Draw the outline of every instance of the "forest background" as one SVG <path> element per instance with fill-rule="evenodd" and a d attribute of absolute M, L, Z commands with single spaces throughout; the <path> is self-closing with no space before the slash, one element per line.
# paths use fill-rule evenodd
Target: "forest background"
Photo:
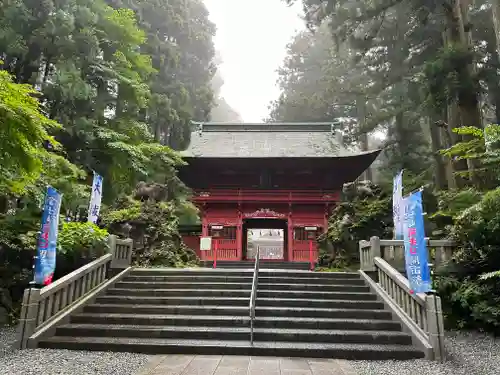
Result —
<path fill-rule="evenodd" d="M 183 162 L 178 152 L 188 147 L 192 121 L 240 121 L 240 117 L 219 94 L 224 81 L 216 69 L 221 60 L 212 43 L 216 29 L 202 0 L 5 0 L 0 3 L 0 208 L 0 285 L 3 304 L 15 318 L 16 304 L 29 280 L 45 188 L 49 183 L 64 194 L 57 271 L 58 277 L 105 252 L 108 232 L 140 239 L 141 246 L 135 251 L 134 260 L 137 264 L 182 266 L 197 263 L 196 256 L 181 243 L 178 228 L 180 222 L 196 222 L 197 210 L 189 202 L 189 191 L 177 177 L 176 170 Z M 428 237 L 455 239 L 457 246 L 452 263 L 433 278 L 445 304 L 448 325 L 498 331 L 500 326 L 500 194 L 499 185 L 500 133 L 497 126 L 500 116 L 500 5 L 498 0 L 302 0 L 308 30 L 297 33 L 287 48 L 287 55 L 279 71 L 280 96 L 270 104 L 268 121 L 332 121 L 336 118 L 346 146 L 363 151 L 383 147 L 382 155 L 364 177 L 377 183 L 344 198 L 331 217 L 321 266 L 333 268 L 353 267 L 357 260 L 357 241 L 375 235 L 392 238 L 392 176 L 404 168 L 406 192 L 424 185 Z M 104 177 L 103 211 L 99 227 L 84 223 L 93 170 Z M 164 192 L 161 201 L 143 203 L 138 185 L 143 180 Z"/>

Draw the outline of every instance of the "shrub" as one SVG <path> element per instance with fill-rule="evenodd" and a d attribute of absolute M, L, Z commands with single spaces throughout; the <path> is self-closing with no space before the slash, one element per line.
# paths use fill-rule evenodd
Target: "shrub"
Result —
<path fill-rule="evenodd" d="M 112 233 L 128 236 L 134 240 L 133 263 L 140 266 L 152 266 L 175 267 L 193 266 L 199 262 L 195 253 L 184 245 L 178 230 L 178 202 L 172 201 L 163 202 L 147 201 L 141 201 L 130 199 L 122 199 L 119 208 L 106 212 L 103 218 L 103 223 L 108 226 Z"/>
<path fill-rule="evenodd" d="M 373 236 L 378 236 L 382 238 L 392 238 L 392 198 L 378 186 L 370 182 L 363 182 L 355 184 L 346 184 L 343 189 L 342 200 L 333 211 L 329 219 L 329 226 L 325 235 L 320 238 L 320 255 L 319 260 L 320 266 L 332 268 L 345 268 L 359 261 L 358 241 L 366 240 Z"/>
<path fill-rule="evenodd" d="M 109 250 L 108 239 L 108 231 L 88 222 L 70 222 L 63 223 L 58 236 L 58 247 L 56 269 L 56 277 L 62 276 L 103 255 Z"/>
<path fill-rule="evenodd" d="M 498 270 L 500 262 L 500 189 L 496 189 L 485 194 L 479 202 L 464 210 L 454 219 L 454 224 L 451 228 L 451 237 L 457 242 L 458 246 L 451 262 L 437 275 L 436 286 L 443 301 L 448 323 L 459 327 L 478 328 L 500 332 L 500 278 L 493 277 L 485 278 L 481 276 Z"/>

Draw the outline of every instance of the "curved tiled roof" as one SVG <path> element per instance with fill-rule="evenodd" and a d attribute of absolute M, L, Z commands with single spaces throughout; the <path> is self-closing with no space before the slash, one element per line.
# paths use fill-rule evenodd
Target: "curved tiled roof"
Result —
<path fill-rule="evenodd" d="M 285 123 L 249 124 L 205 123 L 207 124 L 198 124 L 198 129 L 191 133 L 191 141 L 188 149 L 181 153 L 186 157 L 217 157 L 226 158 L 279 157 L 334 157 L 353 156 L 360 153 L 353 153 L 349 151 L 342 145 L 338 135 L 333 130 L 333 124 L 327 123 Z"/>

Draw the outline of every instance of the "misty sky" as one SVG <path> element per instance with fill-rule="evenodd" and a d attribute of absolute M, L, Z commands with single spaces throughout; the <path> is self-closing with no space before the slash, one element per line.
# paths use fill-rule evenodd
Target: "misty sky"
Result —
<path fill-rule="evenodd" d="M 260 122 L 267 116 L 269 102 L 277 98 L 279 93 L 276 83 L 277 75 L 276 71 L 284 59 L 286 45 L 297 31 L 306 28 L 299 16 L 302 7 L 298 4 L 291 8 L 287 7 L 281 0 L 204 0 L 210 14 L 210 19 L 217 25 L 217 34 L 215 40 L 215 46 L 222 56 L 223 64 L 219 67 L 225 82 L 221 94 L 226 100 L 241 116 L 244 122 Z"/>

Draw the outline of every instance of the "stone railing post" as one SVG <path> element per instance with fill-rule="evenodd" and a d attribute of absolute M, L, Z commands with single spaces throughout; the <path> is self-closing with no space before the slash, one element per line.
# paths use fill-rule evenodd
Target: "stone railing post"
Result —
<path fill-rule="evenodd" d="M 114 235 L 109 235 L 109 241 L 110 251 L 112 258 L 110 265 L 110 273 L 113 277 L 117 271 L 125 269 L 129 267 L 132 263 L 133 243 L 133 239 L 119 239 Z"/>
<path fill-rule="evenodd" d="M 381 253 L 380 238 L 376 236 L 374 236 L 370 238 L 370 261 L 369 268 L 368 266 L 369 271 L 375 272 L 376 271 L 375 260 L 376 257 L 381 257 Z"/>
<path fill-rule="evenodd" d="M 111 253 L 114 258 L 115 256 L 116 250 L 117 250 L 116 246 L 117 242 L 117 238 L 116 235 L 109 235 L 108 240 L 109 247 L 110 249 L 110 253 Z"/>
<path fill-rule="evenodd" d="M 429 342 L 433 348 L 434 356 L 434 360 L 439 361 L 443 361 L 445 356 L 444 349 L 444 323 L 442 311 L 441 300 L 439 296 L 432 294 L 425 295 L 425 302 L 427 326 L 427 331 L 429 339 Z"/>
<path fill-rule="evenodd" d="M 40 289 L 34 288 L 27 288 L 24 292 L 19 323 L 18 327 L 17 338 L 15 345 L 17 349 L 23 349 L 27 348 L 27 343 L 29 338 L 35 331 L 37 327 L 38 313 L 40 297 Z"/>
<path fill-rule="evenodd" d="M 365 245 L 365 244 L 363 240 L 358 242 L 359 255 L 360 263 L 360 270 L 364 271 L 368 271 L 367 267 L 369 267 L 369 263 L 368 265 L 367 263 L 364 250 L 366 246 Z"/>

